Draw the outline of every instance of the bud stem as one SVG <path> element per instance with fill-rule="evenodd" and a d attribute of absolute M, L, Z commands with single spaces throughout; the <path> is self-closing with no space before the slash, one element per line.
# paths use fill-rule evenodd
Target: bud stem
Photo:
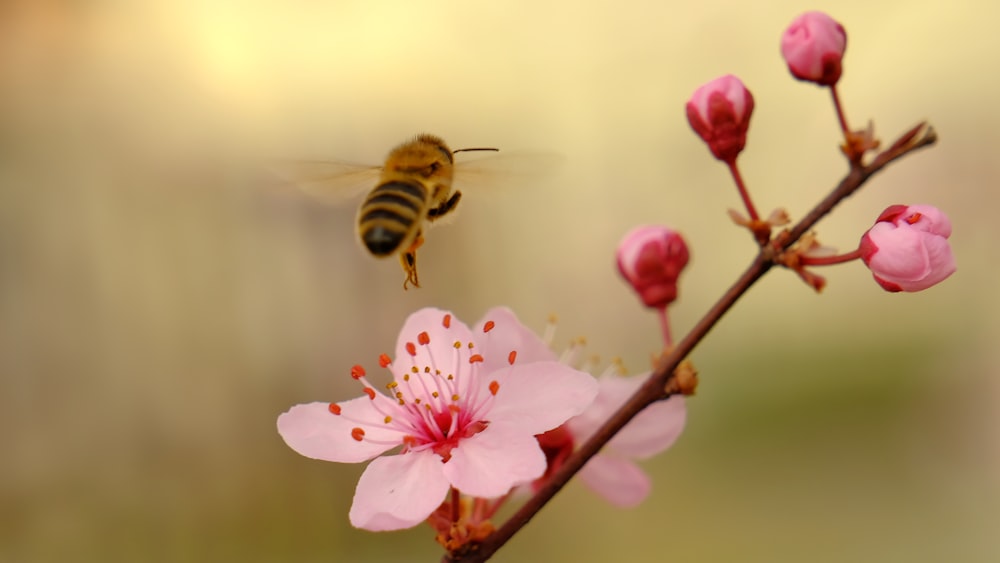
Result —
<path fill-rule="evenodd" d="M 673 344 L 669 320 L 666 311 L 666 306 L 657 308 L 657 312 L 659 317 L 665 348 L 667 349 L 671 348 Z"/>
<path fill-rule="evenodd" d="M 836 84 L 830 86 L 830 90 L 839 123 L 846 141 L 850 144 L 850 138 L 849 136 L 850 132 L 839 96 Z"/>
<path fill-rule="evenodd" d="M 735 158 L 726 162 L 732 175 L 751 220 L 754 221 L 759 221 L 760 218 L 751 200 L 741 175 L 738 169 Z"/>
<path fill-rule="evenodd" d="M 859 248 L 853 251 L 843 254 L 832 256 L 811 257 L 809 256 L 800 256 L 799 263 L 803 266 L 822 266 L 839 264 L 855 260 L 861 258 L 861 252 Z"/>

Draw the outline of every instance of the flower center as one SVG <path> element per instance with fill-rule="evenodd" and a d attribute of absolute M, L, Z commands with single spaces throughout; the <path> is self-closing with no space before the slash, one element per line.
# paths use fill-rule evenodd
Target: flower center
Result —
<path fill-rule="evenodd" d="M 488 380 L 482 372 L 483 356 L 476 351 L 475 342 L 454 340 L 451 346 L 442 346 L 437 340 L 451 330 L 451 316 L 446 314 L 442 320 L 443 331 L 435 331 L 435 343 L 427 331 L 417 334 L 416 342 L 405 342 L 405 355 L 393 363 L 385 353 L 379 356 L 379 366 L 391 369 L 396 378 L 386 386 L 388 393 L 380 393 L 369 383 L 362 366 L 353 366 L 351 376 L 361 382 L 376 411 L 384 417 L 380 428 L 398 433 L 398 439 L 383 443 L 404 445 L 401 453 L 431 449 L 448 462 L 452 450 L 463 440 L 485 430 L 489 426 L 488 414 L 502 385 L 496 380 Z M 358 441 L 375 441 L 365 430 L 365 424 L 352 429 L 352 437 Z M 341 416 L 341 406 L 335 403 L 330 405 L 331 414 Z M 411 358 L 409 370 L 401 366 L 407 354 Z M 511 352 L 507 360 L 512 364 L 517 353 Z M 495 323 L 488 322 L 483 332 L 491 330 Z"/>

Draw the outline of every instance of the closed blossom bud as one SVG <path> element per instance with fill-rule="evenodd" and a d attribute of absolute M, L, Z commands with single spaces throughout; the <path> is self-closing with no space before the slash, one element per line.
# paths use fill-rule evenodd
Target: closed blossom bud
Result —
<path fill-rule="evenodd" d="M 627 233 L 618 246 L 616 254 L 617 262 L 620 273 L 632 286 L 647 307 L 662 309 L 677 298 L 677 278 L 687 263 L 689 258 L 687 246 L 680 234 L 668 228 L 660 226 L 640 226 Z"/>
<path fill-rule="evenodd" d="M 810 11 L 799 16 L 791 23 L 782 36 L 781 51 L 791 73 L 796 79 L 814 82 L 823 86 L 831 86 L 837 83 L 842 73 L 842 60 L 846 45 L 846 33 L 842 26 L 825 13 L 817 11 Z"/>
<path fill-rule="evenodd" d="M 948 217 L 935 207 L 924 205 L 895 205 L 886 209 L 880 216 L 874 226 L 863 235 L 859 248 L 862 260 L 872 272 L 875 279 L 885 290 L 893 292 L 904 291 L 911 292 L 924 290 L 944 280 L 956 270 L 955 260 L 948 241 L 952 228 Z"/>
<path fill-rule="evenodd" d="M 694 131 L 705 141 L 716 158 L 725 162 L 733 162 L 744 147 L 750 118 L 754 105 L 753 97 L 738 78 L 732 75 L 725 75 L 709 82 L 698 88 L 692 95 L 686 106 L 687 118 Z"/>

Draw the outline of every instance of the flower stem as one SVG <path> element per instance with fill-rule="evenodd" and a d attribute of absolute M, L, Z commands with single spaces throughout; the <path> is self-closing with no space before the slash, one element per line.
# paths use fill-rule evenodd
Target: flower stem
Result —
<path fill-rule="evenodd" d="M 557 494 L 573 475 L 635 416 L 649 405 L 668 396 L 664 390 L 680 363 L 751 286 L 775 265 L 778 256 L 792 245 L 841 201 L 855 192 L 870 178 L 893 161 L 919 149 L 933 144 L 937 139 L 934 129 L 922 123 L 906 133 L 889 148 L 877 155 L 870 164 L 854 166 L 829 195 L 820 202 L 794 227 L 781 233 L 760 249 L 753 261 L 734 283 L 671 351 L 661 357 L 654 371 L 634 395 L 599 428 L 594 435 L 574 451 L 526 503 L 499 528 L 485 539 L 476 549 L 453 558 L 446 554 L 441 563 L 479 563 L 487 560 L 515 534 L 533 518 L 535 514 Z"/>
<path fill-rule="evenodd" d="M 669 320 L 666 310 L 666 305 L 657 309 L 657 313 L 659 317 L 664 344 L 664 349 L 668 349 L 672 346 L 673 342 Z"/>
<path fill-rule="evenodd" d="M 846 141 L 850 141 L 849 135 L 850 131 L 840 99 L 836 84 L 830 86 L 830 90 L 840 127 L 844 135 Z"/>
<path fill-rule="evenodd" d="M 759 221 L 759 216 L 753 204 L 734 158 L 726 163 L 736 184 L 741 197 L 752 221 Z"/>
<path fill-rule="evenodd" d="M 859 248 L 854 251 L 839 255 L 818 257 L 802 256 L 799 259 L 799 263 L 803 266 L 822 266 L 839 264 L 855 260 L 861 258 L 861 252 Z"/>

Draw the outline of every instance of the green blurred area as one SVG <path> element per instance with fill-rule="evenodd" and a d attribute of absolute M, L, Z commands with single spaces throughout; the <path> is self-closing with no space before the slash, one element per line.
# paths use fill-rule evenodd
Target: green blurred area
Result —
<path fill-rule="evenodd" d="M 346 516 L 361 467 L 303 459 L 284 445 L 274 429 L 277 415 L 298 402 L 345 399 L 358 393 L 347 374 L 355 362 L 374 368 L 379 353 L 391 351 L 405 316 L 424 305 L 450 309 L 470 324 L 492 305 L 507 305 L 538 330 L 556 312 L 560 345 L 581 334 L 605 360 L 620 355 L 634 374 L 643 370 L 659 342 L 655 316 L 641 308 L 613 269 L 613 251 L 621 235 L 639 222 L 665 222 L 685 232 L 693 255 L 671 320 L 679 333 L 690 327 L 751 259 L 754 244 L 724 214 L 739 202 L 725 172 L 687 127 L 682 107 L 693 88 L 725 72 L 739 74 L 758 103 L 741 167 L 760 209 L 783 206 L 797 219 L 843 174 L 834 115 L 825 91 L 789 79 L 778 52 L 778 35 L 804 9 L 824 8 L 846 26 L 850 38 L 841 93 L 853 126 L 872 118 L 884 143 L 924 118 L 937 128 L 942 142 L 891 167 L 819 225 L 821 242 L 849 250 L 882 209 L 893 203 L 932 203 L 950 214 L 959 273 L 920 295 L 886 295 L 859 263 L 824 271 L 830 286 L 818 297 L 788 272 L 773 271 L 741 301 L 691 356 L 702 375 L 684 434 L 672 450 L 644 464 L 655 480 L 652 497 L 638 509 L 620 512 L 574 483 L 496 556 L 495 561 L 1000 561 L 1000 402 L 995 194 L 1000 125 L 996 108 L 1000 40 L 990 27 L 1000 9 L 975 2 L 800 2 L 610 3 L 198 2 L 98 3 L 16 0 L 0 4 L 0 440 L 0 561 L 437 561 L 441 555 L 428 527 L 381 535 L 352 529 Z M 262 157 L 329 158 L 378 163 L 389 147 L 422 130 L 439 134 L 452 145 L 560 151 L 567 163 L 554 179 L 480 194 L 468 189 L 455 224 L 430 231 L 420 257 L 422 289 L 402 292 L 398 263 L 371 260 L 356 246 L 352 206 L 328 207 L 275 185 L 260 173 Z"/>

